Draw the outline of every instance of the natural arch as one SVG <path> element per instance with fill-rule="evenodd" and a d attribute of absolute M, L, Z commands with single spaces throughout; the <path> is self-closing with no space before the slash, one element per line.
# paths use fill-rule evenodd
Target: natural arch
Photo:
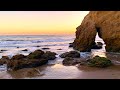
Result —
<path fill-rule="evenodd" d="M 77 29 L 76 34 L 76 40 L 75 38 L 73 45 L 74 43 L 73 48 L 78 50 L 81 51 L 85 52 L 87 51 L 91 51 L 91 46 L 95 44 L 95 38 L 97 31 L 99 36 L 99 37 L 103 39 L 106 45 L 106 51 L 111 52 L 120 52 L 120 11 L 91 11 L 84 19 L 81 24 L 81 25 L 76 28 Z"/>

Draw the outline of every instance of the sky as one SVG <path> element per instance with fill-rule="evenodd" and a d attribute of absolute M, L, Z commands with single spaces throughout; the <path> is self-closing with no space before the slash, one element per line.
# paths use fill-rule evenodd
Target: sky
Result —
<path fill-rule="evenodd" d="M 83 19 L 89 12 L 90 11 L 0 11 L 0 35 L 33 35 L 56 34 L 71 34 L 75 33 L 76 29 L 76 27 L 80 25 Z"/>

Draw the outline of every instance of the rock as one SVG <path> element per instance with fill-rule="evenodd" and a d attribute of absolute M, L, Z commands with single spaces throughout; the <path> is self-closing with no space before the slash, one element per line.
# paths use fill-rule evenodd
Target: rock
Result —
<path fill-rule="evenodd" d="M 1 60 L 8 60 L 11 59 L 7 56 L 2 56 Z"/>
<path fill-rule="evenodd" d="M 51 48 L 42 48 L 44 50 L 49 49 Z"/>
<path fill-rule="evenodd" d="M 31 68 L 40 66 L 45 64 L 49 61 L 48 60 L 42 59 L 33 59 L 29 60 L 10 60 L 7 64 L 7 68 L 9 68 L 13 70 L 16 70 L 24 68 Z"/>
<path fill-rule="evenodd" d="M 57 57 L 56 56 L 55 57 L 56 53 L 48 51 L 46 51 L 42 56 L 43 59 L 52 60 L 53 60 Z"/>
<path fill-rule="evenodd" d="M 0 50 L 3 51 L 8 51 L 6 50 Z"/>
<path fill-rule="evenodd" d="M 61 58 L 70 57 L 75 58 L 79 58 L 80 57 L 80 53 L 79 53 L 76 51 L 69 51 L 71 52 L 67 52 L 60 55 Z"/>
<path fill-rule="evenodd" d="M 41 57 L 44 53 L 44 51 L 40 50 L 35 50 L 34 52 L 30 53 L 27 57 L 27 58 L 32 59 L 40 59 Z"/>
<path fill-rule="evenodd" d="M 7 64 L 8 61 L 6 60 L 0 60 L 0 65 Z"/>
<path fill-rule="evenodd" d="M 96 33 L 98 33 L 99 37 L 102 38 L 106 45 L 106 47 L 105 47 L 107 52 L 120 52 L 120 11 L 89 11 L 91 12 L 87 15 L 85 17 L 81 24 L 81 25 L 76 28 L 77 29 L 76 33 L 76 37 L 73 44 L 73 48 L 78 50 L 81 51 L 85 51 L 83 52 L 90 51 L 91 51 L 91 48 L 94 43 L 95 39 Z"/>
<path fill-rule="evenodd" d="M 94 45 L 90 48 L 93 49 L 101 49 L 103 47 L 98 45 Z"/>
<path fill-rule="evenodd" d="M 69 43 L 69 47 L 73 47 L 73 43 Z"/>
<path fill-rule="evenodd" d="M 22 60 L 26 58 L 27 57 L 21 54 L 18 54 L 14 56 L 10 59 L 13 60 Z"/>
<path fill-rule="evenodd" d="M 16 47 L 19 48 L 21 47 Z"/>
<path fill-rule="evenodd" d="M 41 46 L 37 46 L 35 47 L 39 47 Z"/>
<path fill-rule="evenodd" d="M 61 49 L 56 49 L 59 50 L 63 50 Z"/>
<path fill-rule="evenodd" d="M 102 46 L 103 44 L 104 43 L 98 42 L 97 41 L 97 45 Z"/>
<path fill-rule="evenodd" d="M 112 62 L 108 59 L 104 57 L 94 56 L 96 57 L 92 57 L 94 58 L 88 60 L 88 65 L 92 67 L 101 67 L 101 68 L 110 66 L 111 64 L 112 66 Z"/>
<path fill-rule="evenodd" d="M 63 65 L 68 66 L 75 65 L 81 62 L 76 60 L 75 59 L 70 57 L 66 57 L 63 61 L 63 63 L 62 61 Z"/>
<path fill-rule="evenodd" d="M 29 51 L 27 49 L 23 49 L 25 50 L 21 50 L 24 51 Z"/>

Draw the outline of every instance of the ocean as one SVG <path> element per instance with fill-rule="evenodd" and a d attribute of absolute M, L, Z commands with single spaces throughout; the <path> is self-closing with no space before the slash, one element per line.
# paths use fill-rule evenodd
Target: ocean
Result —
<path fill-rule="evenodd" d="M 44 75 L 36 77 L 29 77 L 33 79 L 39 78 L 42 79 L 63 79 L 76 78 L 81 72 L 77 67 L 73 66 L 63 66 L 62 63 L 63 59 L 59 57 L 59 55 L 65 52 L 67 52 L 73 50 L 73 48 L 69 47 L 69 43 L 72 43 L 74 41 L 75 37 L 75 35 L 8 35 L 6 36 L 0 36 L 0 59 L 3 56 L 9 56 L 10 58 L 14 55 L 19 54 L 27 55 L 31 52 L 36 51 L 34 50 L 40 49 L 44 51 L 50 51 L 55 52 L 57 53 L 56 57 L 58 57 L 54 60 L 49 61 L 47 66 L 45 66 L 43 70 L 39 71 Z M 97 55 L 106 57 L 105 56 L 105 45 L 103 40 L 98 37 L 98 35 L 97 33 L 95 41 L 98 42 L 102 42 L 104 44 L 102 49 L 100 49 L 94 50 L 93 48 L 91 52 L 80 52 L 81 57 L 84 58 L 89 56 L 93 56 Z M 17 73 L 17 75 L 11 74 L 6 71 L 4 71 L 3 67 L 1 68 L 0 66 L 0 78 L 30 78 L 26 76 L 21 76 L 21 75 L 26 73 L 24 72 Z M 44 50 L 41 48 L 50 48 L 48 49 Z M 25 49 L 29 50 L 27 51 L 21 51 Z M 17 77 L 20 76 L 22 77 Z"/>

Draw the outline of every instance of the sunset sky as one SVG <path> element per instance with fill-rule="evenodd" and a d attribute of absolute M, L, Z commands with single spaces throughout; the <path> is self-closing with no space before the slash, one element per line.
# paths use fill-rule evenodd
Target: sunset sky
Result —
<path fill-rule="evenodd" d="M 41 34 L 70 34 L 75 33 L 76 29 L 77 26 L 80 25 L 85 15 L 88 14 L 89 11 L 0 11 L 0 35 L 16 35 L 21 34 L 19 35 L 32 34 L 36 34 L 34 35 Z"/>

